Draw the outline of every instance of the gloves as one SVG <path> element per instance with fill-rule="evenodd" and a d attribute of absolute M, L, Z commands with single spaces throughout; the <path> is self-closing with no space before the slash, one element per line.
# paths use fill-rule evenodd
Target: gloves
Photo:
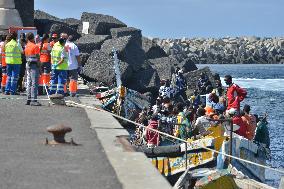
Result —
<path fill-rule="evenodd" d="M 55 70 L 58 65 L 59 64 L 53 64 L 52 66 L 52 70 Z"/>

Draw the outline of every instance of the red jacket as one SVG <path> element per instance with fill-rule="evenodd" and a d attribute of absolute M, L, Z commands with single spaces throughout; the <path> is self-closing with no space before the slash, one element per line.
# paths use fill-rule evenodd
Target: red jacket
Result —
<path fill-rule="evenodd" d="M 157 146 L 159 145 L 159 133 L 156 132 L 148 129 L 148 128 L 155 129 L 157 130 L 158 128 L 158 121 L 152 121 L 152 119 L 146 129 L 146 135 L 147 143 L 149 144 L 153 144 Z"/>
<path fill-rule="evenodd" d="M 243 101 L 247 94 L 246 90 L 242 88 L 235 84 L 233 84 L 227 88 L 227 110 L 231 109 L 229 108 L 234 108 L 238 110 L 239 112 L 240 108 L 240 102 Z"/>
<path fill-rule="evenodd" d="M 246 122 L 242 120 L 243 119 L 239 116 L 235 116 L 234 118 L 233 116 L 233 124 L 239 125 L 240 127 L 236 132 L 237 134 L 246 138 L 247 130 L 248 126 Z"/>

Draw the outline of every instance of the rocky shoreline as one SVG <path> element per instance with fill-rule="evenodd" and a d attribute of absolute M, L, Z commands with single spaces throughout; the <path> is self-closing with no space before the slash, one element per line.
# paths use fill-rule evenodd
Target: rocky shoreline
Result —
<path fill-rule="evenodd" d="M 284 37 L 272 38 L 246 37 L 227 37 L 223 38 L 194 38 L 190 39 L 186 38 L 178 39 L 160 39 L 156 38 L 152 40 L 162 47 L 167 54 L 176 58 L 180 62 L 184 60 L 189 59 L 197 64 L 265 64 L 284 64 Z"/>

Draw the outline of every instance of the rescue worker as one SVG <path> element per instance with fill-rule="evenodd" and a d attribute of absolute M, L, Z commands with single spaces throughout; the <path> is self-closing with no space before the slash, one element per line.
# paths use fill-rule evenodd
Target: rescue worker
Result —
<path fill-rule="evenodd" d="M 52 34 L 50 45 L 52 49 L 54 45 L 54 44 L 58 42 L 58 35 L 55 33 Z"/>
<path fill-rule="evenodd" d="M 227 100 L 227 110 L 231 109 L 232 108 L 236 109 L 238 114 L 240 113 L 240 102 L 243 101 L 247 94 L 246 90 L 240 87 L 232 82 L 232 76 L 230 75 L 226 75 L 224 79 L 225 82 L 228 86 L 226 94 Z"/>
<path fill-rule="evenodd" d="M 7 82 L 5 90 L 5 95 L 16 95 L 17 85 L 19 77 L 21 65 L 22 63 L 21 55 L 23 52 L 23 50 L 20 44 L 18 44 L 16 40 L 17 36 L 16 32 L 8 35 L 8 38 L 11 38 L 11 41 L 6 44 L 5 47 L 5 58 L 7 66 Z"/>
<path fill-rule="evenodd" d="M 5 40 L 4 36 L 1 36 L 1 37 L 0 41 L 1 39 L 0 44 L 0 86 L 2 82 L 2 49 L 5 42 Z"/>
<path fill-rule="evenodd" d="M 50 93 L 51 95 L 56 93 L 64 95 L 64 84 L 65 86 L 67 80 L 68 60 L 68 56 L 64 46 L 65 46 L 66 42 L 67 41 L 63 38 L 60 38 L 58 42 L 54 44 L 54 45 L 51 52 L 51 57 L 52 71 L 51 80 Z"/>
<path fill-rule="evenodd" d="M 6 36 L 5 39 L 4 43 L 1 44 L 1 52 L 0 52 L 2 56 L 1 57 L 2 67 L 1 72 L 2 70 L 1 81 L 1 92 L 4 93 L 5 93 L 5 91 L 7 80 L 7 66 L 5 56 L 5 46 L 11 39 Z M 4 37 L 3 38 L 4 40 Z"/>
<path fill-rule="evenodd" d="M 40 56 L 40 50 L 38 46 L 37 46 L 35 42 L 35 38 L 34 34 L 30 32 L 30 33 L 27 34 L 27 39 L 28 41 L 25 49 L 25 53 L 27 64 L 26 68 L 27 70 L 27 101 L 26 105 L 37 106 L 41 106 L 41 104 L 37 101 L 38 87 L 38 83 L 40 68 L 40 64 L 39 60 Z"/>
<path fill-rule="evenodd" d="M 51 63 L 51 59 L 50 57 L 51 47 L 49 43 L 48 44 L 49 36 L 46 34 L 44 34 L 41 40 L 41 42 L 42 43 L 38 44 L 40 50 L 40 54 L 41 70 L 40 69 L 41 73 L 39 80 L 39 94 L 44 94 L 45 90 L 44 84 L 46 86 L 48 86 L 50 82 Z"/>
<path fill-rule="evenodd" d="M 80 54 L 78 47 L 74 44 L 74 40 L 72 35 L 70 35 L 67 40 L 65 47 L 68 51 L 68 70 L 69 88 L 70 96 L 74 97 L 77 93 L 77 89 L 78 73 L 82 69 L 81 65 Z"/>

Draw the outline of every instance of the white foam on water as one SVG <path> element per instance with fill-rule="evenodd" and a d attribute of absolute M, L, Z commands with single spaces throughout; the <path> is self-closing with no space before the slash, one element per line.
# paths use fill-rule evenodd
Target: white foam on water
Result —
<path fill-rule="evenodd" d="M 270 91 L 284 91 L 284 79 L 265 79 L 247 78 L 233 78 L 233 82 L 240 86 L 240 87 L 247 88 L 256 88 L 261 90 Z M 222 84 L 223 86 L 227 86 L 226 85 L 224 81 L 224 78 L 221 78 Z"/>

